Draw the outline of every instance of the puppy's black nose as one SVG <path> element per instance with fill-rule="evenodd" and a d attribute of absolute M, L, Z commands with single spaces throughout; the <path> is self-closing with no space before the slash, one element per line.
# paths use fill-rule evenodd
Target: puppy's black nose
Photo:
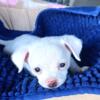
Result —
<path fill-rule="evenodd" d="M 54 81 L 50 83 L 49 82 L 48 87 L 53 88 L 55 88 L 57 85 L 57 81 Z"/>

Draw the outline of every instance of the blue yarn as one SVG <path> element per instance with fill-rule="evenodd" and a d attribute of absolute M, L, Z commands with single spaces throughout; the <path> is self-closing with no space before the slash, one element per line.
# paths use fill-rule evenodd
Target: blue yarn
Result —
<path fill-rule="evenodd" d="M 78 94 L 89 93 L 100 94 L 100 7 L 72 7 L 74 8 L 56 9 L 49 9 L 42 12 L 39 15 L 36 22 L 36 27 L 34 31 L 33 32 L 19 31 L 9 30 L 4 27 L 1 21 L 0 24 L 0 38 L 5 40 L 12 39 L 22 34 L 31 34 L 36 35 L 41 37 L 48 36 L 57 36 L 65 34 L 71 34 L 75 35 L 83 40 L 83 49 L 81 55 L 82 62 L 77 63 L 81 66 L 85 65 L 89 65 L 90 69 L 81 74 L 77 73 L 75 75 L 71 75 L 69 71 L 69 73 L 67 78 L 64 84 L 58 88 L 53 90 L 45 89 L 39 85 L 37 79 L 29 74 L 28 71 L 24 70 L 23 69 L 22 73 L 18 74 L 18 70 L 11 61 L 9 55 L 7 55 L 2 51 L 4 46 L 0 46 L 0 100 L 7 100 L 5 99 L 14 100 L 39 100 L 51 97 L 56 97 L 68 95 Z"/>

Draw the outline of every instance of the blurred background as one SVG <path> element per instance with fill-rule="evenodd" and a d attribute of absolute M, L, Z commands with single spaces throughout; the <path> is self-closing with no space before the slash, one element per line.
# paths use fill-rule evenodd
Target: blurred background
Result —
<path fill-rule="evenodd" d="M 99 6 L 100 4 L 100 0 L 44 0 L 47 1 L 54 2 L 62 4 L 66 4 L 68 6 Z"/>
<path fill-rule="evenodd" d="M 99 6 L 100 4 L 100 0 L 0 0 L 0 19 L 3 23 L 6 28 L 14 30 L 29 31 L 33 31 L 35 28 L 35 24 L 38 14 L 45 9 L 50 8 L 63 8 L 77 6 Z M 20 15 L 20 17 L 17 16 Z"/>

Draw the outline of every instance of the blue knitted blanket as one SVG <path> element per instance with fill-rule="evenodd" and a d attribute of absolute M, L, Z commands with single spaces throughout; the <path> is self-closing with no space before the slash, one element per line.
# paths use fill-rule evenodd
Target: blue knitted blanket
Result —
<path fill-rule="evenodd" d="M 70 71 L 69 73 L 65 83 L 63 85 L 56 89 L 52 90 L 42 88 L 38 83 L 36 78 L 32 76 L 25 70 L 24 70 L 19 74 L 18 75 L 18 70 L 11 61 L 9 55 L 5 54 L 2 50 L 3 50 L 3 46 L 0 46 L 0 100 L 39 100 L 51 97 L 55 97 L 68 95 L 79 94 L 87 93 L 100 94 L 100 8 L 98 7 L 78 7 L 76 8 L 55 9 L 49 9 L 42 12 L 39 15 L 36 22 L 36 27 L 34 31 L 32 32 L 24 32 L 20 31 L 8 30 L 4 27 L 2 22 L 0 22 L 0 38 L 5 40 L 12 39 L 22 34 L 31 34 L 36 35 L 41 37 L 48 36 L 52 36 L 56 35 L 57 36 L 65 34 L 73 34 L 82 39 L 83 41 L 83 49 L 81 55 L 82 62 L 77 63 L 81 66 L 88 65 L 90 66 L 89 70 L 86 71 L 80 74 L 78 73 L 74 74 L 76 75 L 71 75 Z"/>

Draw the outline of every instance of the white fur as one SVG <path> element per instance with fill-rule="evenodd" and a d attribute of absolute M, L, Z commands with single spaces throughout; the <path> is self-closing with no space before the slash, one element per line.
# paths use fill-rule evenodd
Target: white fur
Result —
<path fill-rule="evenodd" d="M 21 72 L 23 68 L 26 68 L 32 75 L 36 76 L 40 85 L 46 88 L 51 88 L 49 87 L 48 86 L 48 82 L 47 84 L 46 80 L 51 79 L 56 79 L 57 81 L 57 85 L 55 88 L 59 87 L 61 85 L 65 82 L 67 76 L 68 70 L 70 66 L 74 66 L 71 62 L 72 57 L 71 56 L 72 53 L 73 55 L 76 59 L 80 61 L 80 55 L 79 57 L 82 47 L 82 41 L 76 37 L 72 35 L 54 36 L 50 37 L 46 37 L 42 38 L 25 34 L 27 35 L 22 35 L 18 37 L 13 40 L 6 41 L 0 40 L 0 44 L 6 45 L 5 46 L 4 51 L 5 51 L 11 54 L 11 59 L 18 69 L 18 72 Z M 65 63 L 67 65 L 63 68 L 59 68 L 59 64 L 61 63 Z M 41 71 L 39 73 L 35 72 L 34 68 L 35 68 L 37 67 L 41 68 Z M 28 60 L 27 62 L 24 61 L 25 57 L 25 56 L 28 51 L 29 55 Z M 67 48 L 66 46 L 65 48 L 65 44 L 69 47 Z M 76 67 L 78 67 L 77 64 Z"/>

